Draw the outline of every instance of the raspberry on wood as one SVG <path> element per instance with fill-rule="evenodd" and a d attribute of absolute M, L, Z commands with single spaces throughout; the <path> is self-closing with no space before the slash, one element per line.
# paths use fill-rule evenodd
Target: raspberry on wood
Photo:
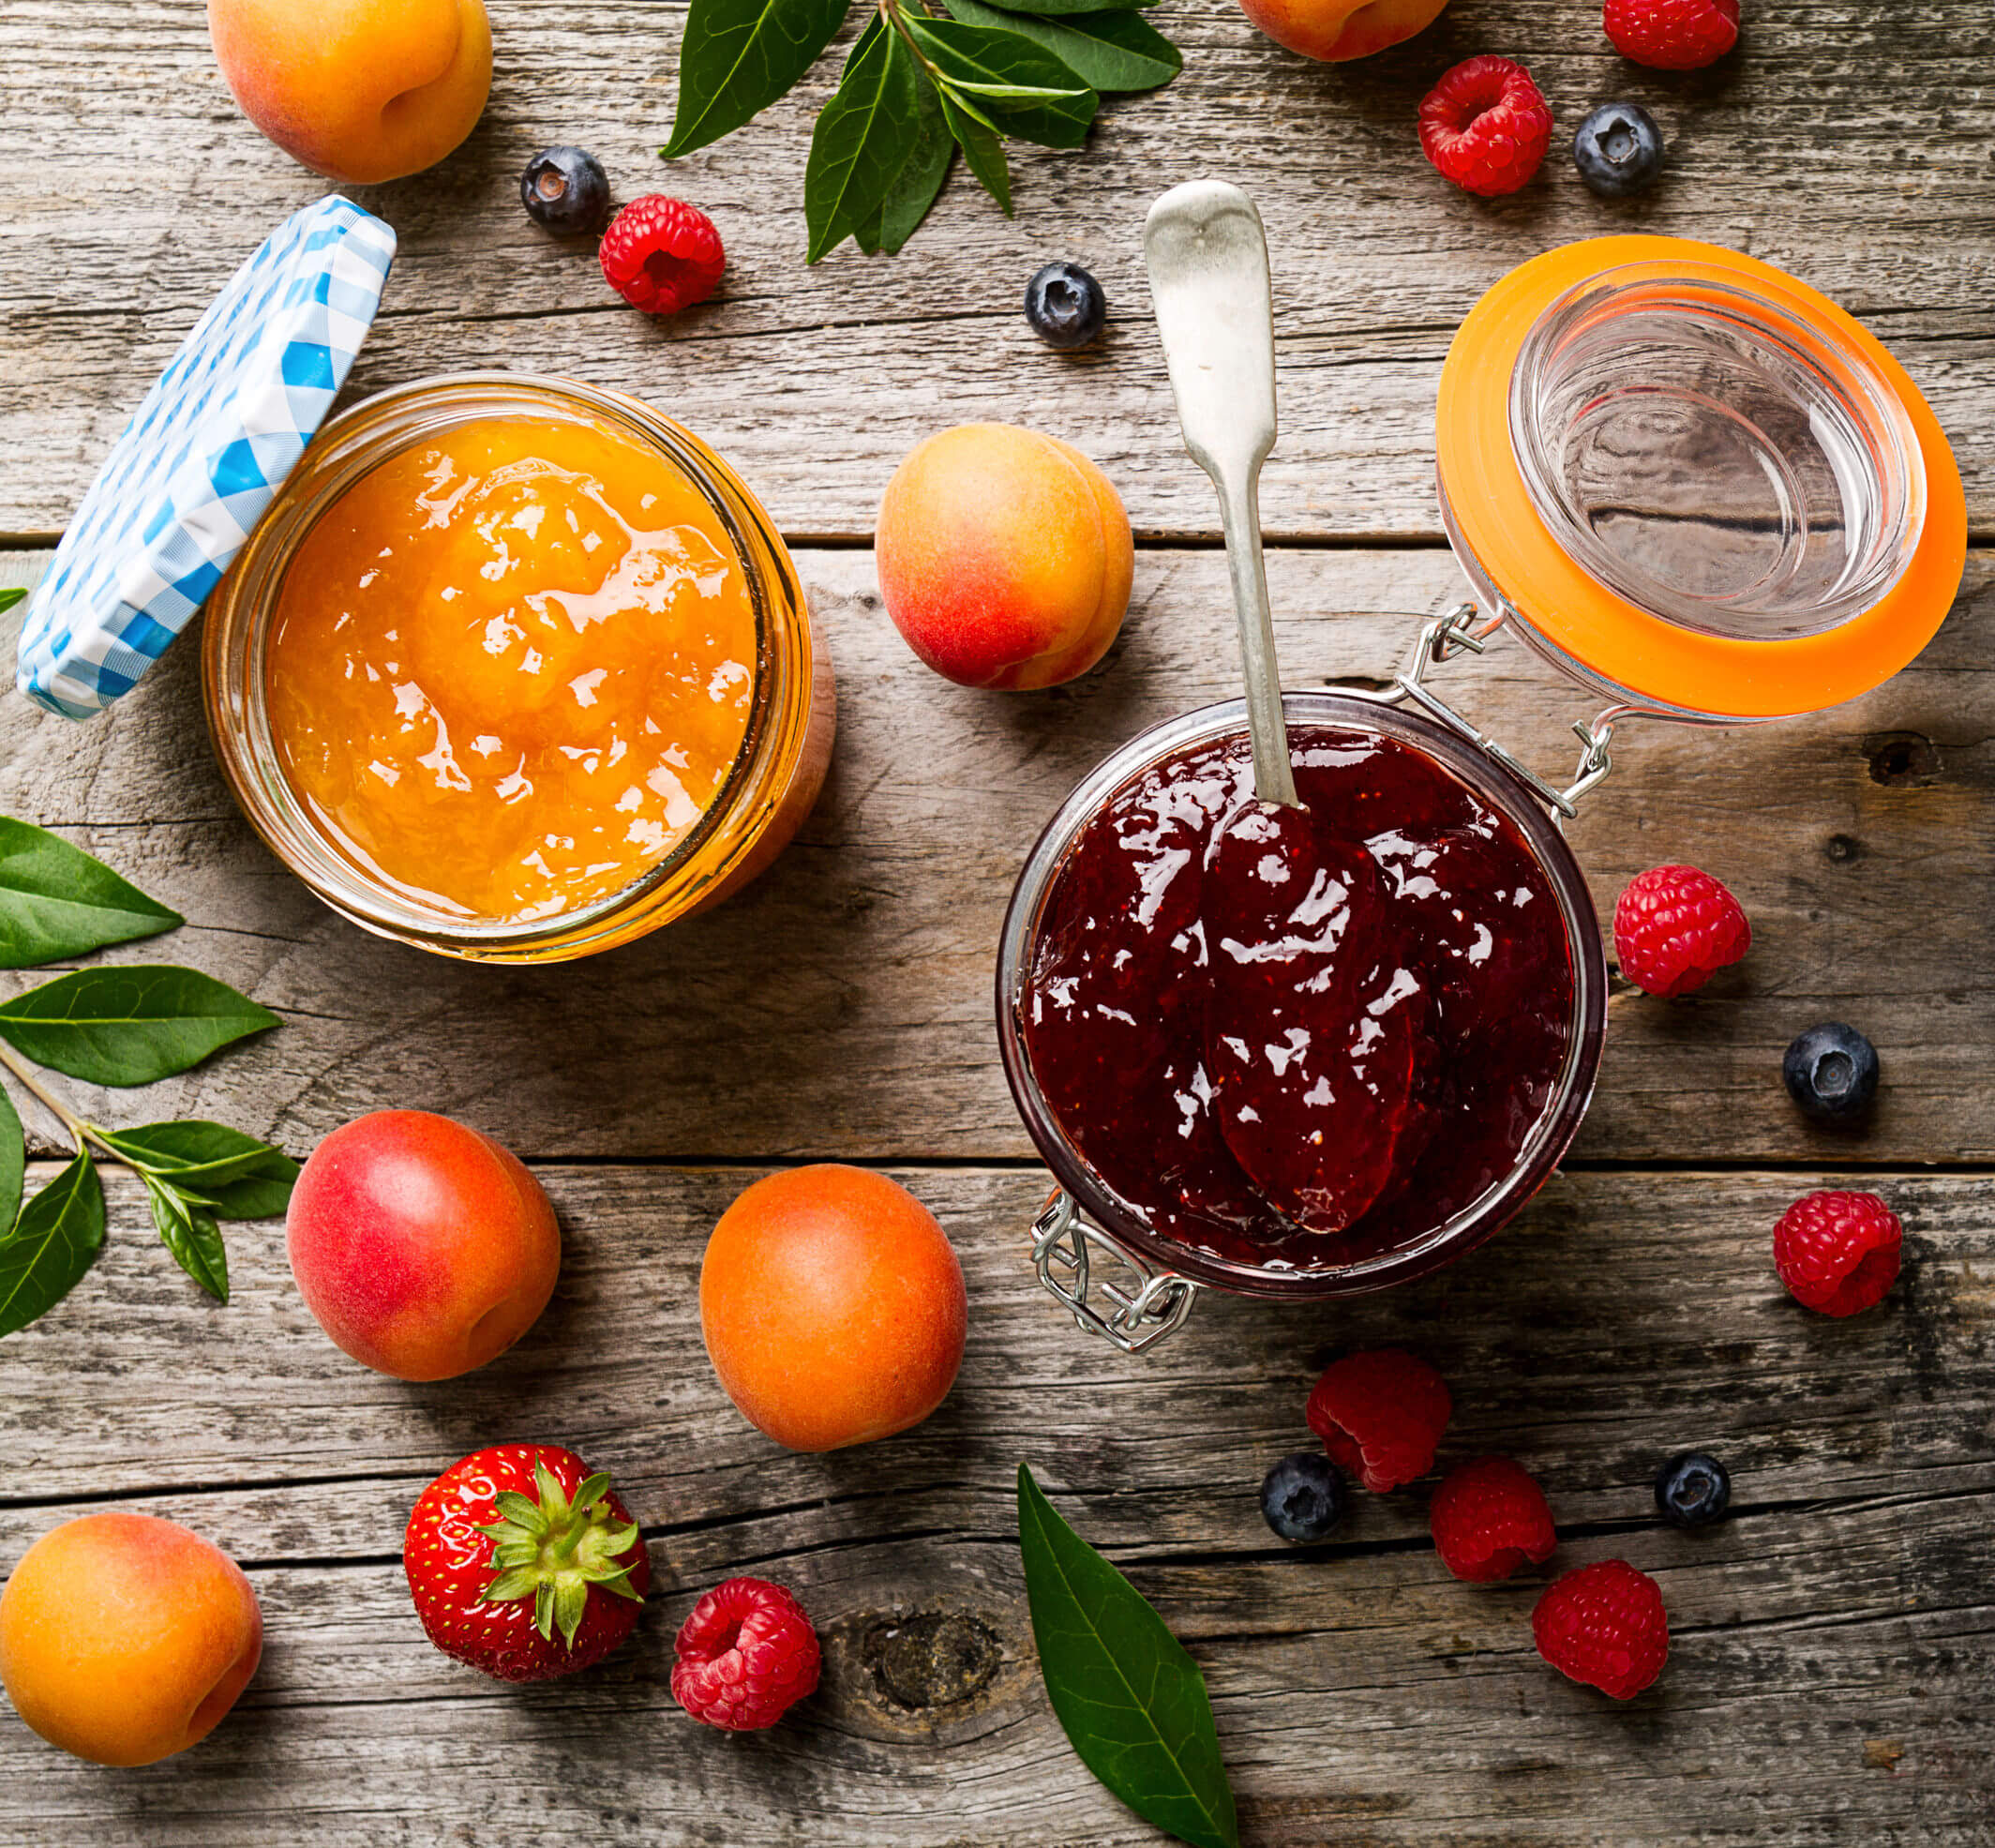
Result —
<path fill-rule="evenodd" d="M 1666 864 L 1640 873 L 1621 894 L 1614 911 L 1613 933 L 1616 956 L 1622 974 L 1649 995 L 1669 999 L 1701 987 L 1719 969 L 1741 959 L 1751 946 L 1751 928 L 1741 907 L 1727 888 L 1711 875 L 1686 864 Z"/>
<path fill-rule="evenodd" d="M 819 1642 L 809 1618 L 792 1592 L 770 1582 L 742 1577 L 724 1582 L 699 1599 L 678 1633 L 670 1688 L 685 1711 L 706 1724 L 731 1731 L 758 1730 L 773 1725 L 792 1705 L 817 1690 L 821 1664 Z"/>
<path fill-rule="evenodd" d="M 1654 68 L 1682 70 L 1703 68 L 1731 51 L 1738 39 L 1739 0 L 1604 0 L 1603 29 L 1618 52 L 1634 62 Z"/>
<path fill-rule="evenodd" d="M 1523 67 L 1503 57 L 1482 54 L 1448 69 L 1418 107 L 1418 135 L 1424 154 L 1442 175 L 1478 196 L 1493 197 L 1512 192 L 1522 187 L 1539 168 L 1550 143 L 1553 118 L 1545 98 Z"/>
<path fill-rule="evenodd" d="M 1869 1193 L 1822 1191 L 1802 1197 L 1788 1208 L 1774 1229 L 1774 1255 L 1777 1271 L 1792 1295 L 1806 1307 L 1837 1317 L 1847 1317 L 1874 1306 L 1887 1294 L 1900 1269 L 1903 1238 L 1901 1222 L 1882 1198 Z"/>
<path fill-rule="evenodd" d="M 1431 1531 L 1443 1562 L 1456 1578 L 1472 1583 L 1493 1583 L 1509 1577 L 1525 1563 L 1543 1564 L 1556 1548 L 1556 1535 L 1547 1499 L 1534 1479 L 1511 1458 L 1487 1455 L 1454 1468 L 1436 1490 L 1431 1503 Z"/>
<path fill-rule="evenodd" d="M 1351 1354 L 1332 1363 L 1320 1378 L 1308 1402 L 1306 1422 L 1323 1442 L 1331 1459 L 1373 1493 L 1387 1493 L 1428 1472 L 1452 1411 L 1447 1386 L 1432 1366 L 1402 1350 L 1388 1349 Z"/>
<path fill-rule="evenodd" d="M 1667 1659 L 1669 1640 L 1667 1615 L 1659 1588 L 1652 1578 L 1619 1559 L 1584 1567 L 1562 1576 L 1542 1595 L 1532 1616 L 1534 1637 L 1541 1658 L 1568 1677 L 1595 1687 L 1617 1700 L 1630 1699 L 1656 1681 Z"/>
<path fill-rule="evenodd" d="M 684 202 L 653 193 L 634 200 L 618 213 L 602 238 L 598 254 L 605 278 L 630 304 L 653 316 L 674 314 L 709 297 L 719 284 L 727 263 L 718 231 L 704 213 Z"/>

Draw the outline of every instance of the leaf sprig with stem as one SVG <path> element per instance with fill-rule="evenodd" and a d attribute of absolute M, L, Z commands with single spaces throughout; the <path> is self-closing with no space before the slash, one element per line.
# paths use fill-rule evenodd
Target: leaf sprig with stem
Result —
<path fill-rule="evenodd" d="M 972 173 L 1009 217 L 1012 211 L 1006 138 L 1068 150 L 1082 144 L 1104 92 L 1147 90 L 1169 83 L 1182 67 L 1180 53 L 1139 14 L 1152 0 L 938 0 L 943 11 L 931 10 L 928 0 L 874 0 L 874 12 L 846 60 L 838 88 L 818 119 L 805 174 L 806 262 L 814 263 L 848 237 L 868 252 L 897 252 L 927 216 L 959 147 Z M 789 90 L 819 57 L 845 23 L 851 0 L 693 0 L 681 50 L 679 108 L 664 157 L 676 159 L 729 133 Z"/>
<path fill-rule="evenodd" d="M 145 1188 L 155 1225 L 174 1259 L 212 1296 L 228 1300 L 227 1259 L 218 1222 L 271 1217 L 284 1211 L 298 1167 L 280 1149 L 221 1124 L 196 1119 L 112 1131 L 87 1120 L 45 1079 L 38 1066 L 105 1087 L 142 1086 L 192 1068 L 230 1043 L 279 1025 L 278 1016 L 213 978 L 186 968 L 116 965 L 70 971 L 0 1004 L 0 1066 L 61 1125 L 75 1152 L 61 1172 L 23 1204 L 26 1140 L 13 1101 L 0 1090 L 0 1337 L 27 1325 L 66 1296 L 92 1265 L 104 1241 L 107 1214 L 96 1161 L 103 1157 L 134 1170 Z M 0 816 L 0 969 L 32 968 L 171 930 L 184 922 L 92 857 L 38 827 Z"/>

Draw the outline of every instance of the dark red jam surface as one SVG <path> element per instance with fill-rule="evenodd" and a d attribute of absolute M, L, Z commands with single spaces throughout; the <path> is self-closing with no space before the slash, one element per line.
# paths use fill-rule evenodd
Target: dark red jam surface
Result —
<path fill-rule="evenodd" d="M 1244 738 L 1176 755 L 1124 786 L 1080 834 L 1054 877 L 1021 999 L 1026 1056 L 1057 1122 L 1113 1192 L 1158 1234 L 1235 1261 L 1306 1269 L 1350 1262 L 1404 1245 L 1448 1219 L 1508 1175 L 1552 1097 L 1569 1038 L 1574 977 L 1554 889 L 1515 827 L 1427 754 L 1382 736 L 1320 727 L 1292 727 L 1289 739 L 1303 811 L 1257 804 Z"/>

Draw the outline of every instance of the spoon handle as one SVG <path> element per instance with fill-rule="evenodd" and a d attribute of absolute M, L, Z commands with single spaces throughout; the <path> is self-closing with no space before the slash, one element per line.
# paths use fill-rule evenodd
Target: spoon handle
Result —
<path fill-rule="evenodd" d="M 1217 488 L 1240 635 L 1257 795 L 1262 801 L 1299 807 L 1289 754 L 1268 593 L 1258 509 L 1258 477 L 1277 433 L 1270 283 L 1265 233 L 1257 211 L 1245 193 L 1227 183 L 1207 180 L 1176 187 L 1153 203 L 1146 225 L 1145 249 L 1156 317 L 1187 448 Z"/>

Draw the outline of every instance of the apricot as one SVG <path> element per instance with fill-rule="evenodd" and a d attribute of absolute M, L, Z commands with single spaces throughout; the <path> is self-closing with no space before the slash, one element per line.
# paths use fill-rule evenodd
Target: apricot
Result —
<path fill-rule="evenodd" d="M 823 1451 L 883 1438 L 919 1424 L 946 1398 L 959 1369 L 966 1337 L 967 1307 L 961 1270 L 952 1247 L 932 1213 L 901 1186 L 878 1173 L 841 1164 L 821 1164 L 770 1175 L 743 1192 L 718 1222 L 706 1249 L 700 1279 L 700 1315 L 707 1351 L 727 1395 L 755 1426 L 790 1450 Z"/>
<path fill-rule="evenodd" d="M 266 137 L 304 165 L 344 184 L 373 184 L 400 178 L 437 164 L 458 147 L 476 126 L 488 96 L 492 57 L 490 27 L 483 0 L 208 0 L 212 46 L 222 75 L 243 113 Z"/>
<path fill-rule="evenodd" d="M 21 1718 L 42 1737 L 78 1756 L 108 1766 L 148 1765 L 199 1743 L 229 1711 L 258 1668 L 263 1632 L 256 1596 L 243 1571 L 211 1543 L 172 1522 L 135 1512 L 106 1511 L 77 1519 L 49 1532 L 28 1549 L 0 1594 L 0 1680 Z"/>
<path fill-rule="evenodd" d="M 1258 29 L 1283 47 L 1318 61 L 1342 62 L 1366 57 L 1405 40 L 1425 28 L 1444 10 L 1448 0 L 1238 0 L 1244 14 Z"/>
<path fill-rule="evenodd" d="M 379 1371 L 412 1382 L 452 1377 L 485 1365 L 512 1345 L 541 1314 L 552 1292 L 560 1266 L 560 1233 L 552 1207 L 536 1180 L 514 1155 L 483 1134 L 441 1116 L 416 1111 L 384 1111 L 358 1118 L 323 1138 L 295 1182 L 287 1218 L 287 1240 L 292 1273 L 307 1305 L 332 1340 L 350 1356 Z"/>
<path fill-rule="evenodd" d="M 1090 460 L 1064 442 L 1008 425 L 979 424 L 956 427 L 924 440 L 901 462 L 883 497 L 876 532 L 876 562 L 885 607 L 905 639 L 926 665 L 957 684 L 982 688 L 1039 689 L 1071 680 L 1093 667 L 1113 642 L 1127 610 L 1134 570 L 1130 523 L 1116 489 Z"/>

